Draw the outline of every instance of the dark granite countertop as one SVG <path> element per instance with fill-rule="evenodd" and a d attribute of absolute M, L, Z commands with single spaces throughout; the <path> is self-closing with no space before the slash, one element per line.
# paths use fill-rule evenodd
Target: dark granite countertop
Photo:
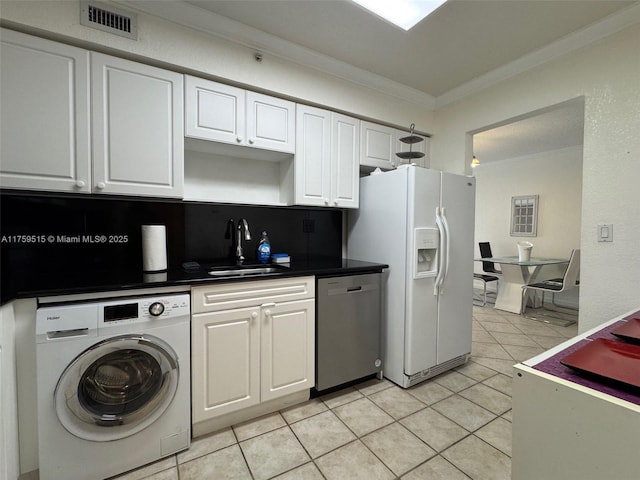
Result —
<path fill-rule="evenodd" d="M 290 264 L 276 265 L 279 271 L 257 275 L 214 277 L 208 274 L 211 268 L 225 266 L 219 262 L 200 262 L 200 269 L 188 271 L 180 267 L 173 267 L 162 273 L 144 273 L 139 270 L 129 270 L 123 269 L 104 271 L 87 271 L 77 267 L 64 271 L 49 272 L 45 271 L 34 272 L 29 281 L 29 285 L 3 285 L 1 304 L 16 298 L 24 298 L 88 293 L 174 286 L 186 286 L 210 283 L 219 283 L 311 275 L 326 277 L 380 272 L 389 265 L 339 258 L 311 258 L 313 259 L 293 260 Z"/>

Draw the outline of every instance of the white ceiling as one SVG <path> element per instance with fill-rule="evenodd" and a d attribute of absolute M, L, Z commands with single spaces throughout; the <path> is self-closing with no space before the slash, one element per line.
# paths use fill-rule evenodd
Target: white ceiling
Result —
<path fill-rule="evenodd" d="M 454 0 L 446 3 L 407 33 L 347 0 L 186 0 L 186 2 L 296 44 L 410 87 L 435 97 L 594 23 L 635 2 L 618 0 L 571 0 L 567 1 L 513 0 L 508 1 L 468 0 Z"/>
<path fill-rule="evenodd" d="M 640 1 L 616 0 L 450 0 L 407 33 L 347 0 L 120 0 L 120 2 L 197 29 L 206 31 L 254 48 L 265 55 L 274 54 L 373 86 L 430 106 L 442 105 L 562 54 L 580 47 L 621 29 L 640 18 Z M 533 117 L 506 128 L 476 136 L 476 155 L 488 161 L 504 158 L 515 151 L 527 154 L 537 145 L 542 148 L 575 141 L 578 131 L 582 139 L 583 111 L 572 106 L 555 113 L 553 117 Z M 558 122 L 565 122 L 569 131 L 557 127 Z M 518 139 L 514 145 L 504 143 Z M 554 123 L 557 128 L 545 128 Z"/>
<path fill-rule="evenodd" d="M 506 124 L 477 133 L 473 137 L 473 152 L 482 164 L 490 162 L 524 157 L 543 152 L 551 151 L 583 144 L 584 118 L 584 100 L 579 99 L 551 107 L 542 112 L 535 112 L 522 119 L 513 120 Z"/>

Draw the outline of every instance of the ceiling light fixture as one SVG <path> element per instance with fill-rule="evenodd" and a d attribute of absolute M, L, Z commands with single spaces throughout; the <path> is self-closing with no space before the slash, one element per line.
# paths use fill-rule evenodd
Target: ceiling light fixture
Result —
<path fill-rule="evenodd" d="M 386 0 L 351 0 L 355 3 L 399 27 L 407 31 L 418 23 L 443 4 L 447 0 L 396 0 L 392 1 Z"/>
<path fill-rule="evenodd" d="M 471 168 L 474 168 L 480 165 L 480 163 L 476 156 L 474 154 L 472 158 L 471 165 L 470 163 Z"/>

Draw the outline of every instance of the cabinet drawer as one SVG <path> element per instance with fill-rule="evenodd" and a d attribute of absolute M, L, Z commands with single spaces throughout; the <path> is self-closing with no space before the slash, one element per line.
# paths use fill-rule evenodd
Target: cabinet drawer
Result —
<path fill-rule="evenodd" d="M 276 303 L 313 298 L 315 297 L 315 287 L 313 275 L 303 277 L 294 277 L 272 280 L 245 281 L 233 283 L 204 286 L 192 288 L 192 313 L 199 313 L 255 306 L 259 306 L 264 303 Z"/>

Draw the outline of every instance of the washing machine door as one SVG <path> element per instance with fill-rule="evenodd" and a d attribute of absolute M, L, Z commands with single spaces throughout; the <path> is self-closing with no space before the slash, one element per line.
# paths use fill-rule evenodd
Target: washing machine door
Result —
<path fill-rule="evenodd" d="M 63 426 L 71 433 L 80 438 L 97 442 L 118 440 L 139 432 L 158 419 L 170 404 L 176 392 L 179 376 L 179 365 L 176 353 L 165 341 L 151 335 L 121 335 L 95 344 L 78 355 L 62 374 L 55 389 L 54 400 L 56 413 Z"/>

